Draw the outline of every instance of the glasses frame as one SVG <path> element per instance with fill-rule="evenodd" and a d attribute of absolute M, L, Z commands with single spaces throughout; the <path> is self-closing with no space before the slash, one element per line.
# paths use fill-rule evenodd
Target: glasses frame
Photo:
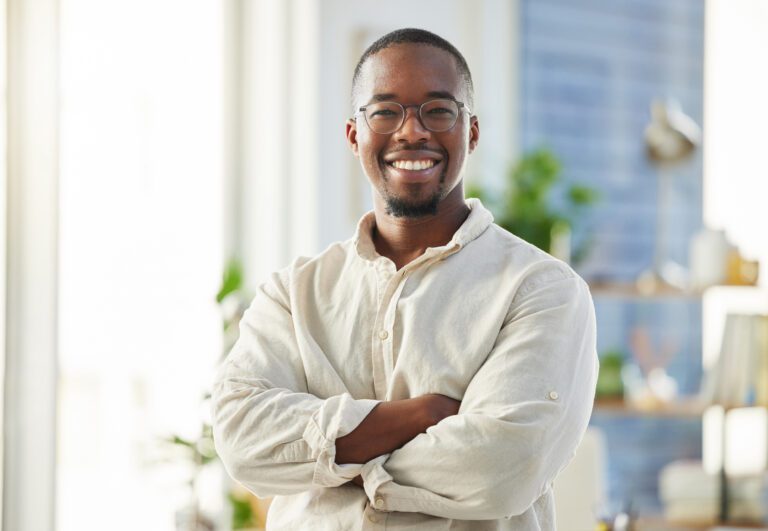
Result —
<path fill-rule="evenodd" d="M 404 125 L 407 118 L 407 108 L 418 108 L 416 116 L 421 126 L 428 131 L 435 133 L 440 133 L 450 131 L 455 126 L 458 121 L 459 115 L 464 109 L 471 114 L 469 107 L 464 103 L 451 98 L 435 98 L 419 104 L 414 104 L 404 105 L 394 101 L 383 101 L 373 103 L 360 107 L 353 117 L 355 119 L 361 114 L 363 115 L 367 126 L 373 132 L 377 134 L 393 134 L 400 130 Z M 457 104 L 459 113 L 454 122 L 449 128 L 436 131 L 425 125 L 422 115 L 422 110 L 424 106 L 436 101 L 451 101 Z M 386 133 L 380 133 L 374 130 L 368 121 L 366 110 L 370 105 L 382 104 L 385 103 L 398 105 L 402 110 L 402 118 L 400 123 L 393 131 Z"/>

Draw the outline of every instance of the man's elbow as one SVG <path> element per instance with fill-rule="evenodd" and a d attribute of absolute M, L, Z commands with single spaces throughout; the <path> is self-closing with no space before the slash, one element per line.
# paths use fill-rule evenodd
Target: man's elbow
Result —
<path fill-rule="evenodd" d="M 230 441 L 217 436 L 214 431 L 214 440 L 217 453 L 228 475 L 258 497 L 263 498 L 279 495 L 291 495 L 306 491 L 313 487 L 313 477 L 315 465 L 314 461 L 291 462 L 278 459 L 267 448 L 257 449 L 236 444 L 237 441 Z"/>
<path fill-rule="evenodd" d="M 504 481 L 488 489 L 481 504 L 481 512 L 484 519 L 495 519 L 510 518 L 525 513 L 546 491 L 551 482 L 545 478 L 544 464 L 540 459 L 534 458 L 529 464 L 527 478 L 524 479 L 518 475 L 508 478 Z"/>
<path fill-rule="evenodd" d="M 300 493 L 308 489 L 308 485 L 295 476 L 295 472 L 287 474 L 286 465 L 276 465 L 266 462 L 249 460 L 225 454 L 220 454 L 221 461 L 229 476 L 234 480 L 239 483 L 259 498 L 265 498 L 280 495 L 288 495 Z"/>
<path fill-rule="evenodd" d="M 224 441 L 222 437 L 218 437 L 214 436 L 215 447 L 219 458 L 225 470 L 231 478 L 245 487 L 259 497 L 265 497 L 271 495 L 267 490 L 267 486 L 259 479 L 264 477 L 264 471 L 259 470 L 258 461 L 251 456 L 244 454 L 242 450 L 234 447 Z"/>

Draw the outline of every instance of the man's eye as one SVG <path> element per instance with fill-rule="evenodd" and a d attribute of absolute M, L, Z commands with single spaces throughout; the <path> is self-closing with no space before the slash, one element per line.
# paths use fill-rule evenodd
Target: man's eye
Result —
<path fill-rule="evenodd" d="M 429 109 L 428 113 L 431 114 L 453 114 L 453 110 L 448 108 L 440 107 L 437 108 Z"/>
<path fill-rule="evenodd" d="M 387 118 L 396 116 L 398 114 L 394 111 L 386 109 L 385 109 L 383 110 L 378 110 L 371 113 L 370 116 L 376 118 Z"/>

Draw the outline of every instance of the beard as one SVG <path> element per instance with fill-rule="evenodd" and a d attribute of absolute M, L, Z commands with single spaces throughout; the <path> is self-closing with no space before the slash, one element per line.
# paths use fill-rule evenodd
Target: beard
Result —
<path fill-rule="evenodd" d="M 406 195 L 397 195 L 391 192 L 388 186 L 388 180 L 385 180 L 381 193 L 386 205 L 386 213 L 394 217 L 414 219 L 436 215 L 439 203 L 448 195 L 445 193 L 446 165 L 441 174 L 439 180 L 439 185 L 436 191 L 429 197 L 425 199 L 410 197 Z M 414 185 L 413 194 L 415 197 L 419 194 L 418 186 Z"/>
<path fill-rule="evenodd" d="M 443 185 L 430 197 L 425 200 L 415 201 L 387 193 L 384 196 L 387 214 L 400 218 L 419 218 L 427 216 L 436 215 L 439 202 L 443 199 Z"/>

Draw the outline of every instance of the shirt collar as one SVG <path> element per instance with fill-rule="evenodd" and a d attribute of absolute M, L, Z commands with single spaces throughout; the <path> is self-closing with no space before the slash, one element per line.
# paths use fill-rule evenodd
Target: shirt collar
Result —
<path fill-rule="evenodd" d="M 454 234 L 452 238 L 446 245 L 434 248 L 434 252 L 441 253 L 455 249 L 457 251 L 484 232 L 493 221 L 493 217 L 490 211 L 484 207 L 479 199 L 475 198 L 464 199 L 466 204 L 471 210 L 467 218 Z M 356 251 L 361 258 L 374 261 L 381 256 L 376 252 L 372 237 L 372 230 L 375 225 L 375 216 L 374 211 L 369 211 L 359 220 L 354 239 Z"/>

